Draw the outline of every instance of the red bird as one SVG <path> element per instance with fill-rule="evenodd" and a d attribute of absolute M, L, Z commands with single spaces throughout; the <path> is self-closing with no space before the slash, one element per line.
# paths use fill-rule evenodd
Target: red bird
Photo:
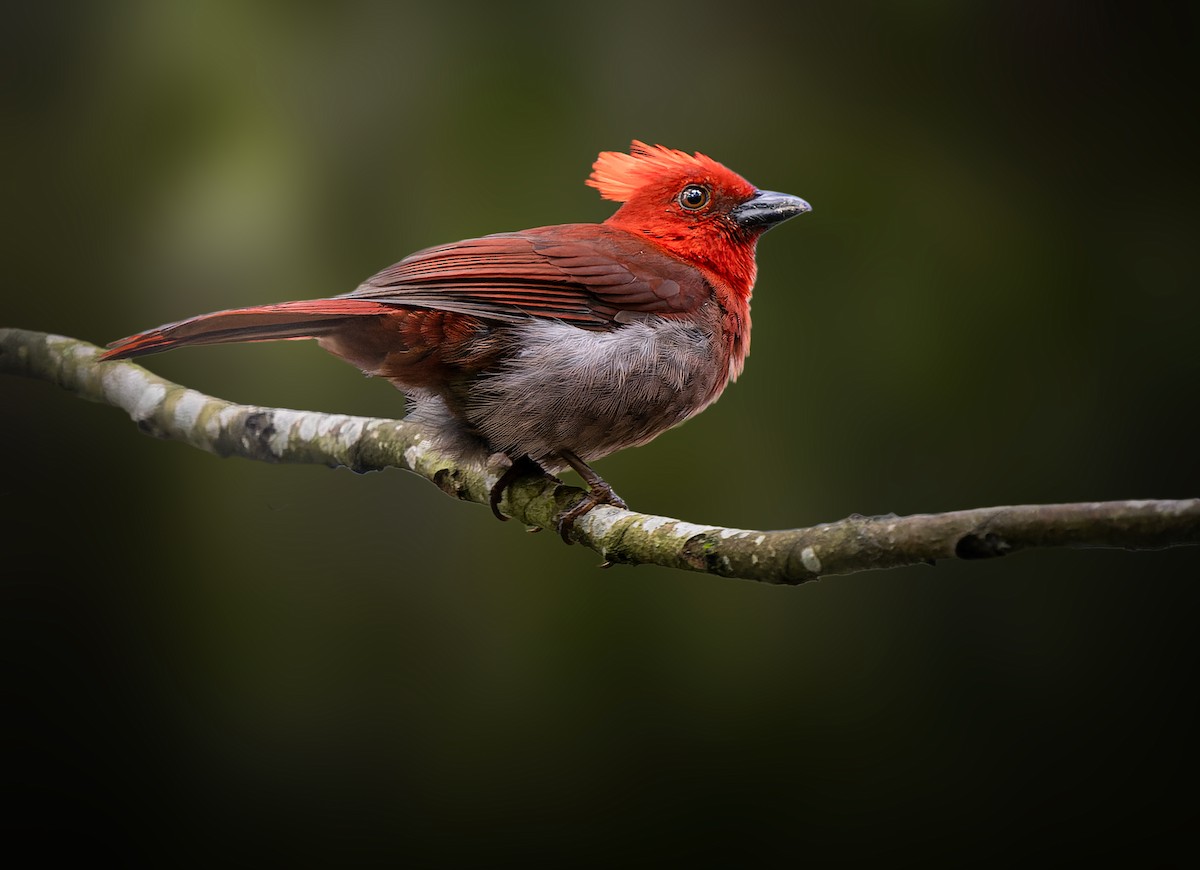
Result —
<path fill-rule="evenodd" d="M 633 141 L 630 153 L 601 152 L 586 183 L 622 206 L 602 224 L 566 224 L 487 236 L 417 251 L 345 295 L 216 312 L 173 323 L 113 343 L 102 359 L 128 358 L 188 345 L 308 338 L 367 373 L 387 378 L 411 400 L 410 419 L 433 429 L 444 447 L 460 454 L 469 449 L 505 453 L 514 463 L 490 492 L 495 515 L 504 490 L 531 462 L 549 472 L 571 466 L 589 484 L 589 495 L 558 519 L 564 539 L 575 519 L 599 504 L 626 505 L 588 463 L 624 448 L 644 444 L 706 408 L 742 370 L 750 345 L 750 298 L 756 274 L 755 251 L 758 238 L 776 224 L 811 209 L 800 197 L 759 189 L 709 157 Z"/>

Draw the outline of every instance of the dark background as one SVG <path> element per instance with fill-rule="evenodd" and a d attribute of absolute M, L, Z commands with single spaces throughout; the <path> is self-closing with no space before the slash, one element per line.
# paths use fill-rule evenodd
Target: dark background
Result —
<path fill-rule="evenodd" d="M 1195 418 L 1200 224 L 1194 16 L 1118 12 L 1113 4 L 499 4 L 114 3 L 69 11 L 38 3 L 8 10 L 1 40 L 4 273 L 0 323 L 103 341 L 209 309 L 341 293 L 413 249 L 489 232 L 607 217 L 613 208 L 582 185 L 596 153 L 640 139 L 713 155 L 761 186 L 805 196 L 816 211 L 768 235 L 760 248 L 753 352 L 742 380 L 698 420 L 598 466 L 636 509 L 739 528 L 788 528 L 860 514 L 928 512 L 998 504 L 1200 495 Z M 126 417 L 36 382 L 0 380 L 3 716 L 8 842 L 163 860 L 191 856 L 234 864 L 290 849 L 495 860 L 524 853 L 590 858 L 822 859 L 1079 855 L 1124 848 L 1159 857 L 1195 826 L 1196 616 L 1200 552 L 1042 551 L 994 561 L 858 575 L 785 589 L 646 567 L 597 571 L 598 557 L 449 499 L 413 475 L 259 465 L 142 437 Z M 302 342 L 186 350 L 147 361 L 152 371 L 231 401 L 395 417 L 400 395 Z"/>

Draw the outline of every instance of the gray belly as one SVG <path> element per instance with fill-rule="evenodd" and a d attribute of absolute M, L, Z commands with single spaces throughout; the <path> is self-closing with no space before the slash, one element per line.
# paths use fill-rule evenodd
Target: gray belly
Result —
<path fill-rule="evenodd" d="M 516 456 L 527 454 L 554 467 L 553 457 L 566 448 L 588 462 L 623 448 L 643 444 L 699 412 L 718 397 L 730 377 L 724 348 L 714 329 L 655 317 L 607 332 L 586 331 L 558 321 L 534 321 L 516 328 L 515 354 L 496 371 L 472 383 L 464 406 L 465 416 L 492 449 Z"/>

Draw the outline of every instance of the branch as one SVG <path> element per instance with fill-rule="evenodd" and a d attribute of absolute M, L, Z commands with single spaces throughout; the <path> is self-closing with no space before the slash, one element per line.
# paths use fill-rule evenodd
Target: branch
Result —
<path fill-rule="evenodd" d="M 973 559 L 994 557 L 1032 547 L 1106 547 L 1148 549 L 1200 544 L 1200 498 L 995 507 L 938 514 L 849 518 L 808 528 L 777 531 L 749 531 L 702 525 L 605 506 L 595 509 L 576 522 L 572 539 L 598 552 L 609 563 L 652 564 L 771 583 L 794 585 L 823 576 L 905 566 L 950 558 Z M 171 383 L 130 362 L 99 362 L 100 347 L 74 339 L 15 329 L 0 329 L 0 372 L 50 381 L 84 398 L 123 408 L 142 430 L 157 437 L 184 442 L 221 456 L 236 456 L 268 462 L 316 463 L 364 472 L 393 466 L 417 473 L 458 499 L 484 504 L 503 469 L 466 464 L 436 450 L 421 427 L 403 421 L 237 405 Z M 505 512 L 529 526 L 552 527 L 558 514 L 578 501 L 584 491 L 537 476 L 517 480 L 501 504 Z"/>

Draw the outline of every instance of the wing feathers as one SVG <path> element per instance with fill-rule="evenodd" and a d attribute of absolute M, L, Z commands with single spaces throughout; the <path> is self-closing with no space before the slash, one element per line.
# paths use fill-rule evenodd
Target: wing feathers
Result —
<path fill-rule="evenodd" d="M 593 328 L 608 328 L 623 321 L 616 315 L 622 311 L 669 316 L 694 310 L 710 297 L 712 287 L 691 268 L 624 231 L 598 225 L 570 225 L 503 234 L 425 249 L 380 272 L 344 298 L 371 300 L 382 304 L 440 309 L 509 323 L 532 316 L 564 319 Z"/>
<path fill-rule="evenodd" d="M 351 317 L 396 315 L 398 308 L 434 310 L 502 323 L 517 323 L 533 317 L 559 319 L 586 329 L 605 329 L 653 316 L 672 316 L 696 310 L 710 300 L 713 290 L 701 273 L 630 233 L 603 225 L 567 225 L 484 237 L 422 250 L 375 275 L 353 292 L 339 297 L 217 312 L 168 325 L 113 343 L 104 360 L 139 356 L 183 345 L 331 336 Z"/>

